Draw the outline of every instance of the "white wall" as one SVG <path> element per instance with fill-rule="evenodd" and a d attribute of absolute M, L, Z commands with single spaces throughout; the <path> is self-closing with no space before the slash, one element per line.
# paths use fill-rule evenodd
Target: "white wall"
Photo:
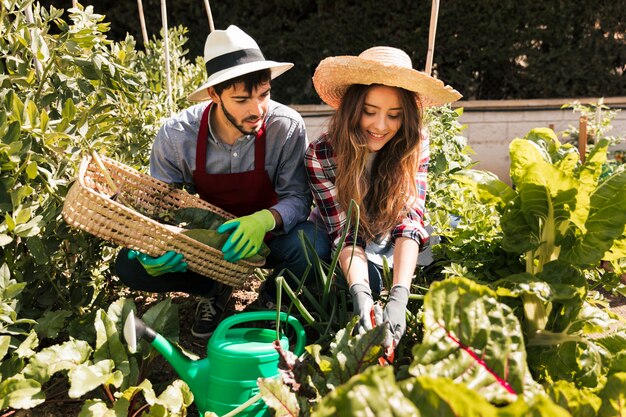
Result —
<path fill-rule="evenodd" d="M 557 134 L 571 126 L 578 126 L 578 114 L 569 109 L 559 109 L 564 104 L 571 103 L 576 100 L 584 104 L 597 103 L 597 98 L 589 99 L 533 100 L 479 101 L 460 102 L 454 107 L 464 107 L 464 112 L 459 121 L 467 126 L 462 135 L 468 138 L 468 144 L 476 152 L 471 158 L 479 164 L 475 168 L 491 171 L 500 177 L 503 181 L 510 182 L 508 146 L 511 140 L 523 136 L 533 128 L 553 126 Z M 324 105 L 291 106 L 303 115 L 307 129 L 309 140 L 316 138 L 325 131 L 332 109 Z M 613 122 L 613 130 L 608 133 L 612 136 L 626 137 L 626 111 L 621 110 Z M 604 98 L 604 103 L 612 109 L 626 109 L 626 97 Z M 622 142 L 619 148 L 626 149 L 626 143 Z"/>

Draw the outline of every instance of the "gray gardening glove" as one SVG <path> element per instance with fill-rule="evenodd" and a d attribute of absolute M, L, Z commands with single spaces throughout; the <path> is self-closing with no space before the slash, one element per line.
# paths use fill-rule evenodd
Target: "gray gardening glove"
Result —
<path fill-rule="evenodd" d="M 409 291 L 406 287 L 399 285 L 395 285 L 390 289 L 389 297 L 384 309 L 383 318 L 384 321 L 387 325 L 387 333 L 384 344 L 385 347 L 391 347 L 395 348 L 405 332 L 406 328 L 406 308 L 408 300 Z"/>
<path fill-rule="evenodd" d="M 371 330 L 373 326 L 371 315 L 374 304 L 370 287 L 364 284 L 358 283 L 352 285 L 349 290 L 352 298 L 353 308 L 353 313 L 359 317 L 359 321 L 357 328 L 359 334 L 363 334 L 366 330 Z M 374 311 L 376 318 L 376 322 L 382 322 L 382 315 L 379 306 L 377 310 L 375 307 Z"/>

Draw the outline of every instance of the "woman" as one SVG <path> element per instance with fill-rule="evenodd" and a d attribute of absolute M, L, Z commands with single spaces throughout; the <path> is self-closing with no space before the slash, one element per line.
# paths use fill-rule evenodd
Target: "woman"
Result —
<path fill-rule="evenodd" d="M 349 285 L 355 314 L 359 316 L 360 331 L 372 328 L 373 293 L 377 296 L 382 289 L 382 256 L 386 257 L 393 270 L 393 282 L 382 318 L 387 325 L 386 347 L 395 347 L 404 333 L 406 326 L 406 307 L 420 247 L 430 238 L 423 221 L 429 153 L 428 135 L 422 130 L 422 108 L 432 105 L 440 105 L 458 100 L 461 96 L 457 91 L 424 73 L 414 70 L 408 55 L 399 49 L 388 47 L 373 47 L 356 56 L 341 56 L 324 59 L 317 68 L 312 82 L 322 100 L 336 110 L 331 120 L 328 132 L 309 145 L 305 158 L 309 181 L 316 204 L 312 219 L 323 224 L 328 232 L 333 250 L 339 250 L 339 265 Z M 351 226 L 343 247 L 337 247 L 345 225 L 351 200 L 358 206 L 359 230 Z M 350 223 L 355 225 L 356 215 Z"/>

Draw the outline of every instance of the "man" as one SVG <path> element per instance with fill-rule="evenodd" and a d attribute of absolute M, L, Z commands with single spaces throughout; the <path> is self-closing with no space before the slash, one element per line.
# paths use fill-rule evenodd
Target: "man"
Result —
<path fill-rule="evenodd" d="M 235 25 L 225 30 L 215 30 L 207 38 L 204 55 L 209 80 L 187 97 L 191 101 L 201 102 L 166 120 L 156 137 L 150 157 L 150 174 L 167 183 L 191 186 L 205 200 L 239 217 L 220 226 L 218 233 L 233 232 L 222 248 L 225 260 L 234 262 L 256 254 L 264 239 L 271 251 L 265 264 L 277 273 L 285 268 L 301 278 L 308 263 L 299 243 L 298 231 L 302 230 L 311 242 L 324 240 L 314 238 L 315 226 L 306 221 L 312 201 L 302 160 L 307 143 L 303 120 L 297 112 L 270 99 L 271 80 L 291 68 L 293 64 L 265 60 L 256 42 Z M 201 296 L 191 333 L 198 337 L 209 337 L 220 321 L 233 289 L 188 270 L 181 253 L 169 252 L 157 258 L 123 249 L 116 260 L 116 270 L 121 280 L 131 288 L 157 292 L 180 291 Z M 271 276 L 262 288 L 259 299 L 264 307 L 275 299 L 275 284 Z M 323 254 L 329 251 L 322 241 L 316 250 Z"/>

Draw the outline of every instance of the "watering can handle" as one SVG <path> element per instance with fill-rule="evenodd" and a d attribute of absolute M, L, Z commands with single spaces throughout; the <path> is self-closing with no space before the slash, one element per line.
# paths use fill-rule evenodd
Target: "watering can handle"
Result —
<path fill-rule="evenodd" d="M 256 311 L 254 312 L 244 312 L 228 317 L 221 322 L 213 333 L 212 338 L 219 340 L 225 338 L 226 332 L 232 327 L 238 324 L 255 321 L 276 320 L 276 311 Z M 305 342 L 306 342 L 305 331 L 299 321 L 294 317 L 284 312 L 280 312 L 280 321 L 285 323 L 285 321 L 295 329 L 297 338 L 293 353 L 299 356 L 304 352 Z"/>

